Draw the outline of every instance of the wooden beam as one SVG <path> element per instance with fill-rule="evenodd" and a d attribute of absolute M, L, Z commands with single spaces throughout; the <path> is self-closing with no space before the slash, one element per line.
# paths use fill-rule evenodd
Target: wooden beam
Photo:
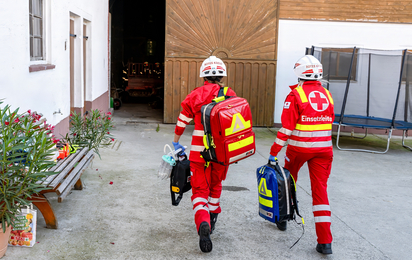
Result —
<path fill-rule="evenodd" d="M 75 168 L 69 173 L 61 184 L 56 190 L 56 192 L 59 196 L 60 195 L 66 190 L 68 186 L 76 177 L 80 177 L 78 174 L 81 170 L 87 167 L 86 163 L 90 161 L 90 160 L 94 158 L 94 154 L 93 151 L 91 151 L 80 160 Z M 77 181 L 78 178 L 75 180 Z"/>
<path fill-rule="evenodd" d="M 58 194 L 59 194 L 58 201 L 59 203 L 63 201 L 64 199 L 70 192 L 74 186 L 80 178 L 82 174 L 86 169 L 93 159 L 94 158 L 94 154 L 92 154 L 86 161 L 82 161 L 82 163 L 75 167 L 74 171 L 77 172 L 77 173 L 67 185 L 65 189 L 60 193 L 59 189 L 55 192 Z M 63 184 L 59 187 L 59 188 L 63 186 Z M 87 157 L 83 158 L 84 159 Z"/>
<path fill-rule="evenodd" d="M 79 160 L 88 150 L 89 149 L 83 148 L 80 153 L 77 154 L 71 161 L 68 165 L 64 167 L 64 168 L 53 180 L 49 185 L 49 187 L 55 188 L 60 182 L 63 178 L 65 178 L 68 173 L 72 170 L 74 166 Z"/>
<path fill-rule="evenodd" d="M 53 209 L 47 198 L 42 194 L 37 194 L 39 195 L 34 195 L 30 198 L 29 199 L 39 210 L 43 216 L 44 219 L 46 223 L 46 227 L 52 229 L 57 229 L 58 225 L 57 219 Z"/>

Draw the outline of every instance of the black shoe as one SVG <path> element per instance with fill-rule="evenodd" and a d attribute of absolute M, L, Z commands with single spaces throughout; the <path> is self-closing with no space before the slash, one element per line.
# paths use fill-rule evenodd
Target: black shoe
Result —
<path fill-rule="evenodd" d="M 324 254 L 332 254 L 331 243 L 327 244 L 317 244 L 316 249 L 317 252 Z"/>
<path fill-rule="evenodd" d="M 276 224 L 279 230 L 284 231 L 287 229 L 287 221 L 282 221 L 284 222 L 276 222 Z"/>
<path fill-rule="evenodd" d="M 212 242 L 210 238 L 210 229 L 209 224 L 205 221 L 201 223 L 199 229 L 199 244 L 201 251 L 207 253 L 212 251 Z"/>
<path fill-rule="evenodd" d="M 210 234 L 212 234 L 215 228 L 215 224 L 217 220 L 218 213 L 210 213 L 210 219 L 211 229 Z"/>

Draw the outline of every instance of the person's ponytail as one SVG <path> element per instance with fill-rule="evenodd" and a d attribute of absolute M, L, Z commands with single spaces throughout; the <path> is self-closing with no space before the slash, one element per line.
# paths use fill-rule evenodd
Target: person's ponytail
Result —
<path fill-rule="evenodd" d="M 224 83 L 223 82 L 219 82 L 221 81 L 223 77 L 221 76 L 208 76 L 210 77 L 206 77 L 204 78 L 205 82 L 206 80 L 210 83 L 214 84 L 218 84 L 219 86 L 224 87 Z"/>

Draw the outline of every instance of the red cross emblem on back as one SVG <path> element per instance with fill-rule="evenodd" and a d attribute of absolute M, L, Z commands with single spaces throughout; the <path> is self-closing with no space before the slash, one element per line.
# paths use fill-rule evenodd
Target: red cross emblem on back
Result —
<path fill-rule="evenodd" d="M 309 94 L 308 98 L 311 105 L 313 109 L 319 112 L 323 111 L 327 109 L 329 105 L 329 101 L 325 94 L 319 91 L 313 91 Z"/>

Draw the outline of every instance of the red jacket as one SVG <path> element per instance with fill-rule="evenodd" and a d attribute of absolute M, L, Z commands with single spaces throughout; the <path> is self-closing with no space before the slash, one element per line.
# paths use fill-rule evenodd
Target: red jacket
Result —
<path fill-rule="evenodd" d="M 187 96 L 182 102 L 181 105 L 183 109 L 178 118 L 177 124 L 175 128 L 175 134 L 179 136 L 183 134 L 186 126 L 194 119 L 195 129 L 193 133 L 192 138 L 190 153 L 190 161 L 200 162 L 204 162 L 203 158 L 200 157 L 200 152 L 204 150 L 203 139 L 204 134 L 204 130 L 203 126 L 201 122 L 201 106 L 211 103 L 213 99 L 217 97 L 220 87 L 218 84 L 213 84 L 205 81 L 204 85 L 200 87 L 196 88 L 190 93 Z M 228 88 L 227 95 L 230 96 L 236 96 L 236 93 L 232 89 Z"/>
<path fill-rule="evenodd" d="M 291 149 L 299 150 L 301 152 L 309 153 L 329 151 L 333 149 L 331 136 L 332 132 L 332 124 L 334 120 L 334 105 L 332 97 L 328 90 L 322 87 L 320 81 L 305 81 L 297 85 L 291 86 L 292 90 L 287 97 L 284 104 L 281 120 L 282 122 L 282 127 L 277 134 L 277 138 L 271 148 L 270 154 L 276 156 L 281 149 L 289 139 L 289 145 Z"/>

